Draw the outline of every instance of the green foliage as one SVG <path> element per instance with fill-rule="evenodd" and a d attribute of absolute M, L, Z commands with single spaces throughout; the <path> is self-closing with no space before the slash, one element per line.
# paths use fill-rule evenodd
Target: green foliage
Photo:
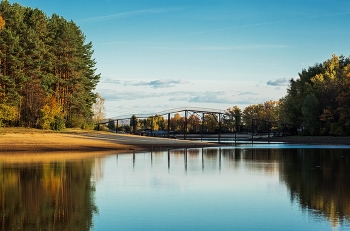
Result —
<path fill-rule="evenodd" d="M 138 120 L 136 116 L 134 114 L 130 119 L 130 126 L 132 129 L 134 133 L 137 129 Z"/>
<path fill-rule="evenodd" d="M 205 128 L 207 132 L 215 132 L 215 130 L 219 128 L 218 116 L 215 114 L 205 114 L 204 119 L 204 128 Z"/>
<path fill-rule="evenodd" d="M 17 3 L 12 4 L 3 0 L 0 5 L 0 103 L 12 106 L 17 106 L 19 115 L 19 125 L 30 127 L 38 127 L 49 128 L 55 119 L 55 115 L 51 114 L 46 101 L 47 97 L 54 97 L 60 106 L 67 126 L 77 125 L 81 126 L 92 117 L 92 106 L 96 99 L 96 95 L 93 91 L 98 83 L 100 76 L 95 74 L 95 62 L 92 57 L 92 43 L 85 43 L 85 37 L 80 29 L 73 21 L 69 21 L 55 14 L 50 17 L 40 10 L 22 6 Z M 58 119 L 60 124 L 62 119 Z"/>
<path fill-rule="evenodd" d="M 320 127 L 319 126 L 320 122 L 319 117 L 320 115 L 319 110 L 319 103 L 315 95 L 311 94 L 310 94 L 308 95 L 307 95 L 302 105 L 302 113 L 303 117 L 304 133 L 307 135 L 318 135 Z"/>
<path fill-rule="evenodd" d="M 241 125 L 241 121 L 242 111 L 236 106 L 227 109 L 223 116 L 223 127 L 231 131 L 239 131 L 240 125 Z"/>
<path fill-rule="evenodd" d="M 290 85 L 286 96 L 281 99 L 280 116 L 281 120 L 291 124 L 296 128 L 304 126 L 305 134 L 340 135 L 350 135 L 349 127 L 350 123 L 350 102 L 349 98 L 350 80 L 350 58 L 345 58 L 342 56 L 331 55 L 333 56 L 322 64 L 317 64 L 299 73 L 299 79 L 290 81 Z"/>
<path fill-rule="evenodd" d="M 66 128 L 65 126 L 65 122 L 63 117 L 58 115 L 57 114 L 54 118 L 54 121 L 50 123 L 50 128 L 53 130 L 59 131 L 64 129 Z"/>
<path fill-rule="evenodd" d="M 108 128 L 111 130 L 115 130 L 116 128 L 114 120 L 109 120 L 108 124 Z"/>
<path fill-rule="evenodd" d="M 82 124 L 81 129 L 88 130 L 93 130 L 95 128 L 95 124 L 93 120 L 92 119 L 88 119 Z"/>
<path fill-rule="evenodd" d="M 71 128 L 81 128 L 85 125 L 86 121 L 85 118 L 79 115 L 74 114 L 72 115 L 68 118 L 67 117 L 68 121 L 66 121 L 66 127 Z"/>

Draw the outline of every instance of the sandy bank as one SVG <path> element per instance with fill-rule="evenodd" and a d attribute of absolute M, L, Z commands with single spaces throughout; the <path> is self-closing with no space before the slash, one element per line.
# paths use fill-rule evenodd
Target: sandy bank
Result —
<path fill-rule="evenodd" d="M 131 151 L 164 150 L 171 148 L 195 148 L 212 146 L 216 146 L 216 144 L 201 142 L 177 140 L 175 139 L 159 138 L 147 137 L 123 134 L 117 134 L 105 132 L 89 132 L 75 131 L 61 132 L 60 133 L 29 129 L 23 129 L 7 131 L 3 128 L 2 131 L 0 129 L 0 155 L 9 154 L 37 153 L 69 152 L 73 153 L 82 152 L 112 152 L 116 153 L 120 152 Z"/>

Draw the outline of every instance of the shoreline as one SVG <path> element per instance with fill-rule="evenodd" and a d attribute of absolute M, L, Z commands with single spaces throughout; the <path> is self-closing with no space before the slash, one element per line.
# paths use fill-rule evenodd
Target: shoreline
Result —
<path fill-rule="evenodd" d="M 301 136 L 296 135 L 296 136 L 275 137 L 267 138 L 255 139 L 255 141 L 262 141 L 279 142 L 283 142 L 289 144 L 298 144 L 303 145 L 301 144 L 308 145 L 350 145 L 350 135 L 349 137 L 327 136 Z"/>
<path fill-rule="evenodd" d="M 33 154 L 46 153 L 61 153 L 66 152 L 70 153 L 95 152 L 107 153 L 105 152 L 120 153 L 120 152 L 159 151 L 168 149 L 185 148 L 191 148 L 212 147 L 219 146 L 219 144 L 210 143 L 195 141 L 141 136 L 125 134 L 118 134 L 107 132 L 94 131 L 74 130 L 59 132 L 31 129 L 13 129 L 7 130 L 2 128 L 0 131 L 0 156 L 12 154 L 13 155 L 29 153 Z"/>
<path fill-rule="evenodd" d="M 73 129 L 60 132 L 34 129 L 18 128 L 0 128 L 0 157 L 11 155 L 33 154 L 37 155 L 45 153 L 51 155 L 61 153 L 66 153 L 66 155 L 70 153 L 102 153 L 100 154 L 149 151 L 163 151 L 168 149 L 185 148 L 199 148 L 225 146 L 225 144 L 212 143 L 196 141 L 152 137 L 96 131 L 89 131 L 77 129 Z M 258 138 L 254 139 L 254 142 L 283 142 L 289 144 L 324 145 L 350 145 L 350 137 L 314 136 L 288 136 L 284 137 Z"/>

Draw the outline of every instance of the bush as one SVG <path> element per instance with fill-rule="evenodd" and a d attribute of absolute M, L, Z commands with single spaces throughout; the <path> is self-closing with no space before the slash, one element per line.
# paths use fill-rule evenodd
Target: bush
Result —
<path fill-rule="evenodd" d="M 88 130 L 93 130 L 95 126 L 94 122 L 92 121 L 86 121 L 82 124 L 81 129 Z"/>
<path fill-rule="evenodd" d="M 53 121 L 50 125 L 50 128 L 53 130 L 59 131 L 65 129 L 65 123 L 64 119 L 60 116 L 55 116 L 54 123 Z"/>

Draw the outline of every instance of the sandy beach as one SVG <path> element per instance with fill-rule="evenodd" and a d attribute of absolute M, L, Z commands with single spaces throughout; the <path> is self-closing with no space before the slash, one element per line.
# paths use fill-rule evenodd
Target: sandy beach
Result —
<path fill-rule="evenodd" d="M 119 152 L 132 151 L 155 150 L 162 150 L 170 148 L 191 148 L 200 147 L 217 146 L 217 144 L 184 140 L 140 136 L 127 134 L 117 134 L 108 132 L 86 131 L 80 131 L 54 132 L 31 129 L 10 129 L 10 130 L 2 128 L 0 131 L 0 154 L 9 153 L 36 153 L 59 152 L 99 152 L 104 151 Z"/>
<path fill-rule="evenodd" d="M 157 151 L 175 148 L 197 148 L 215 146 L 220 144 L 194 141 L 163 138 L 149 137 L 126 134 L 118 134 L 107 132 L 76 130 L 70 130 L 62 132 L 57 132 L 33 129 L 17 128 L 0 128 L 0 156 L 12 154 L 34 154 L 38 155 L 41 153 L 91 153 L 95 152 L 102 153 L 115 153 L 135 151 L 148 151 L 152 150 Z M 270 138 L 270 142 L 282 142 L 296 144 L 313 144 L 344 145 L 350 145 L 350 137 L 313 137 L 291 136 L 281 137 Z M 266 139 L 260 139 L 259 141 L 263 141 Z"/>

